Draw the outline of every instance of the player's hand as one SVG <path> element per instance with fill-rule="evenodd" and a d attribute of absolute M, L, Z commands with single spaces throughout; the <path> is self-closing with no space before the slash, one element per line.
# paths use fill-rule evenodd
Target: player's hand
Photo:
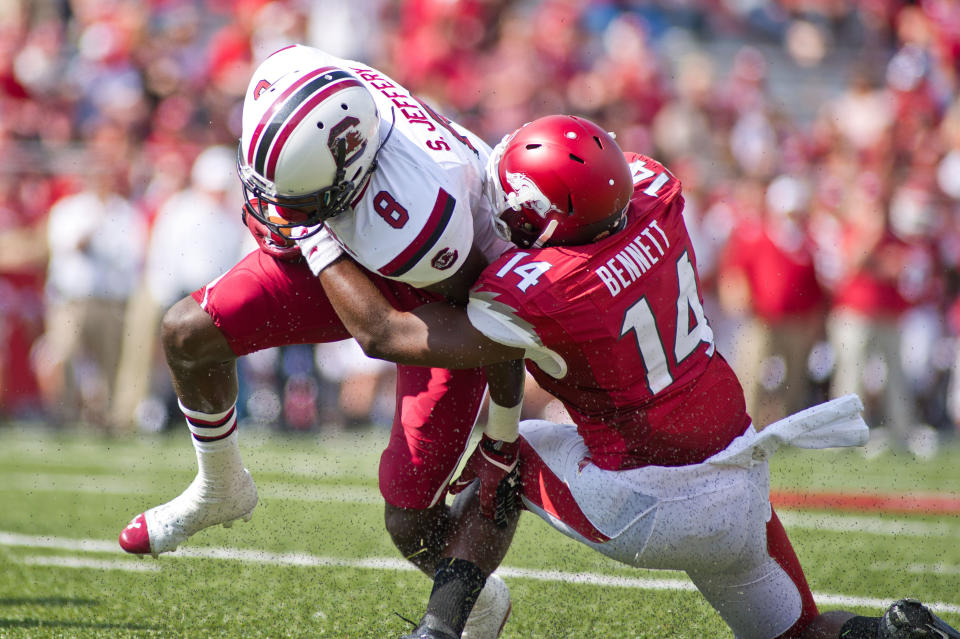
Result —
<path fill-rule="evenodd" d="M 299 248 L 291 238 L 277 234 L 259 220 L 253 215 L 248 212 L 248 207 L 258 206 L 257 200 L 252 200 L 243 207 L 242 220 L 255 239 L 260 249 L 278 260 L 292 262 L 300 260 L 302 256 Z"/>
<path fill-rule="evenodd" d="M 480 483 L 479 493 L 481 513 L 502 528 L 508 525 L 510 517 L 519 507 L 519 480 L 518 463 L 519 441 L 509 442 L 493 439 L 484 434 L 481 440 L 468 460 L 460 477 L 450 484 L 450 493 L 457 494 L 479 479 Z"/>
<path fill-rule="evenodd" d="M 307 237 L 298 236 L 298 242 L 300 250 L 313 274 L 317 277 L 328 266 L 338 260 L 343 253 L 343 249 L 336 238 L 324 224 L 320 226 L 303 229 L 302 233 Z"/>

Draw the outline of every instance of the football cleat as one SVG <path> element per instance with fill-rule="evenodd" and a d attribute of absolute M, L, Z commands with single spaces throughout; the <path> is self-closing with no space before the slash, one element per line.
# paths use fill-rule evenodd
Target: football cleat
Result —
<path fill-rule="evenodd" d="M 490 574 L 468 618 L 461 635 L 461 639 L 495 639 L 500 636 L 512 610 L 512 605 L 509 588 L 503 580 L 495 574 Z"/>
<path fill-rule="evenodd" d="M 890 606 L 881 618 L 878 634 L 878 639 L 960 639 L 960 633 L 935 615 L 925 606 L 915 599 L 901 599 Z"/>
<path fill-rule="evenodd" d="M 458 639 L 457 634 L 447 625 L 430 613 L 426 613 L 421 620 L 420 624 L 410 633 L 404 635 L 399 639 Z"/>
<path fill-rule="evenodd" d="M 119 534 L 119 544 L 126 551 L 133 554 L 157 556 L 161 553 L 171 552 L 192 535 L 206 528 L 219 524 L 229 527 L 239 518 L 249 522 L 258 499 L 256 487 L 250 473 L 246 469 L 234 479 L 227 495 L 210 495 L 199 475 L 182 494 L 170 501 L 138 515 Z"/>

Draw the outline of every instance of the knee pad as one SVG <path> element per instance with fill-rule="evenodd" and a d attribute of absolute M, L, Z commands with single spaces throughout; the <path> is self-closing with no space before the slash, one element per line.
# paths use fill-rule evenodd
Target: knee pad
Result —
<path fill-rule="evenodd" d="M 797 586 L 784 569 L 771 557 L 751 569 L 738 572 L 712 573 L 687 573 L 706 599 L 719 613 L 738 639 L 772 639 L 787 631 L 799 618 L 802 612 L 802 596 Z"/>

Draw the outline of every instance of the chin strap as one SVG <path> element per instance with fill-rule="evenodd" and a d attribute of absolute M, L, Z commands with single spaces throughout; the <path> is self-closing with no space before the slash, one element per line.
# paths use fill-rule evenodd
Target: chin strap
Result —
<path fill-rule="evenodd" d="M 541 248 L 549 241 L 556 229 L 559 223 L 558 219 L 551 219 L 537 239 L 533 242 L 532 247 L 535 248 Z"/>

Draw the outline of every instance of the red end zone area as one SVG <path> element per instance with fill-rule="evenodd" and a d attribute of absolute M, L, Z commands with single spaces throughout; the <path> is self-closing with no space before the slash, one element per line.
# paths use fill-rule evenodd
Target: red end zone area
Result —
<path fill-rule="evenodd" d="M 818 510 L 832 510 L 854 512 L 875 512 L 879 513 L 956 515 L 960 514 L 960 494 L 888 493 L 818 492 L 772 491 L 769 497 L 774 508 L 785 509 Z"/>

